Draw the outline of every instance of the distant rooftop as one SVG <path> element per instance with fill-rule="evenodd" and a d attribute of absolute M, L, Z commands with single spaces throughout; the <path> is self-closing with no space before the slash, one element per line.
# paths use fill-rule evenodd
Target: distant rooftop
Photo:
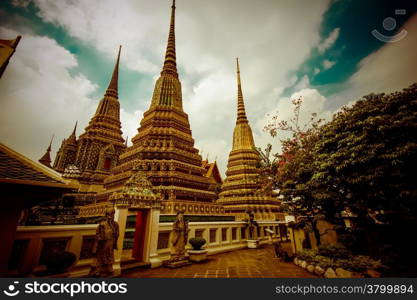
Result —
<path fill-rule="evenodd" d="M 53 187 L 72 188 L 70 181 L 66 180 L 57 172 L 45 166 L 26 157 L 1 143 L 0 144 L 0 182 L 7 183 L 49 186 Z"/>

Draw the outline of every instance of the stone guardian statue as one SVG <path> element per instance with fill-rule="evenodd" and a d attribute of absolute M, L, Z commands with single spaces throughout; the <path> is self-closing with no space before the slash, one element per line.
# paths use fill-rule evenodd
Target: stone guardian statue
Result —
<path fill-rule="evenodd" d="M 168 267 L 174 268 L 190 264 L 185 254 L 186 252 L 185 247 L 187 243 L 188 239 L 188 234 L 189 230 L 188 221 L 185 221 L 184 212 L 180 211 L 176 214 L 176 219 L 173 224 L 173 228 L 170 241 L 171 247 L 171 259 L 164 265 Z"/>
<path fill-rule="evenodd" d="M 245 220 L 246 226 L 247 227 L 249 232 L 247 240 L 246 239 L 248 248 L 258 248 L 259 244 L 259 241 L 257 237 L 257 232 L 258 226 L 259 226 L 257 222 L 254 218 L 254 212 L 249 209 L 245 212 L 248 214 L 248 219 Z"/>
<path fill-rule="evenodd" d="M 92 252 L 96 255 L 92 268 L 89 275 L 96 277 L 108 277 L 113 275 L 114 250 L 117 250 L 117 243 L 119 235 L 119 227 L 118 222 L 114 221 L 114 217 L 115 211 L 113 207 L 111 208 L 107 208 L 105 214 L 105 220 L 100 223 L 97 228 L 96 233 L 95 240 Z"/>

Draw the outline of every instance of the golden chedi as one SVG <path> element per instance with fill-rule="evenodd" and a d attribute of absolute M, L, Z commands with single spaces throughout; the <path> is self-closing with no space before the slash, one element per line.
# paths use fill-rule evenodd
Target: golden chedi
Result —
<path fill-rule="evenodd" d="M 64 140 L 57 154 L 54 165 L 54 169 L 64 173 L 66 168 L 74 165 L 80 170 L 81 174 L 77 179 L 81 184 L 80 192 L 96 192 L 102 190 L 104 178 L 110 174 L 110 170 L 118 164 L 119 155 L 126 149 L 125 141 L 122 136 L 120 117 L 120 105 L 118 97 L 118 76 L 121 46 L 120 47 L 111 79 L 104 96 L 100 101 L 94 115 L 85 129 L 77 141 L 75 133 L 76 127 L 68 139 Z"/>
<path fill-rule="evenodd" d="M 281 217 L 279 200 L 271 195 L 263 194 L 259 187 L 259 177 L 260 171 L 258 167 L 259 163 L 259 155 L 255 147 L 252 131 L 247 118 L 245 109 L 240 76 L 239 62 L 237 59 L 237 84 L 238 88 L 237 97 L 237 118 L 233 136 L 233 146 L 229 156 L 226 175 L 226 178 L 223 183 L 219 197 L 218 203 L 223 205 L 226 213 L 230 213 L 236 216 L 237 220 L 241 220 L 247 217 L 246 211 L 249 210 L 253 211 L 257 220 L 275 220 Z"/>
<path fill-rule="evenodd" d="M 112 169 L 112 173 L 105 181 L 105 187 L 108 193 L 121 189 L 126 181 L 132 176 L 135 167 L 140 165 L 145 171 L 148 178 L 152 184 L 156 193 L 160 193 L 164 200 L 160 210 L 162 214 L 174 214 L 180 210 L 188 214 L 213 214 L 222 212 L 222 207 L 214 203 L 215 197 L 214 191 L 210 189 L 210 181 L 205 175 L 206 171 L 202 164 L 202 159 L 195 147 L 187 114 L 183 111 L 181 84 L 177 70 L 175 40 L 175 0 L 171 8 L 170 28 L 164 63 L 160 76 L 156 82 L 151 102 L 149 109 L 145 112 L 136 136 L 132 140 L 132 144 L 119 158 L 119 165 Z"/>

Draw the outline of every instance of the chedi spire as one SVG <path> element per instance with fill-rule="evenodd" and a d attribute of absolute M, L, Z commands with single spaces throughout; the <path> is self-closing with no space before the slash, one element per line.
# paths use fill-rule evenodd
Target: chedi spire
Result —
<path fill-rule="evenodd" d="M 118 77 L 119 65 L 121 49 L 121 45 L 120 44 L 119 49 L 117 59 L 115 64 L 111 80 L 110 81 L 108 88 L 107 88 L 105 96 L 112 96 L 116 98 L 118 98 Z"/>
<path fill-rule="evenodd" d="M 237 123 L 244 122 L 248 122 L 247 120 L 244 102 L 241 84 L 240 71 L 239 62 L 239 58 L 236 58 L 237 66 L 237 85 L 238 89 L 237 98 Z"/>
<path fill-rule="evenodd" d="M 175 4 L 175 0 L 173 0 L 173 2 L 171 8 L 170 28 L 169 32 L 167 45 L 164 64 L 161 74 L 161 75 L 166 74 L 170 74 L 178 78 L 178 75 L 176 62 L 176 58 L 175 35 L 175 11 L 176 7 Z"/>
<path fill-rule="evenodd" d="M 52 161 L 50 155 L 52 142 L 54 137 L 54 135 L 53 134 L 49 145 L 46 151 L 46 152 L 39 160 L 40 163 L 50 168 L 52 168 L 51 163 Z"/>

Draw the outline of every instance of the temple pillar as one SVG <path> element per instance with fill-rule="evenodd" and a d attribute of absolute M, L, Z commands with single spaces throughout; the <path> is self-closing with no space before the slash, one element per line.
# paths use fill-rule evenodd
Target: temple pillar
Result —
<path fill-rule="evenodd" d="M 144 257 L 147 261 L 151 263 L 151 268 L 158 267 L 162 265 L 162 261 L 158 256 L 157 250 L 159 231 L 159 227 L 160 211 L 159 207 L 157 208 L 151 208 L 149 211 L 147 226 L 148 230 L 147 230 L 145 247 L 144 252 Z"/>
<path fill-rule="evenodd" d="M 115 209 L 115 213 L 114 220 L 118 223 L 119 227 L 119 237 L 117 243 L 117 251 L 116 249 L 114 253 L 115 261 L 113 267 L 115 277 L 121 274 L 121 263 L 123 248 L 123 243 L 125 234 L 127 217 L 128 213 L 128 208 L 124 207 L 120 208 L 116 207 Z"/>

